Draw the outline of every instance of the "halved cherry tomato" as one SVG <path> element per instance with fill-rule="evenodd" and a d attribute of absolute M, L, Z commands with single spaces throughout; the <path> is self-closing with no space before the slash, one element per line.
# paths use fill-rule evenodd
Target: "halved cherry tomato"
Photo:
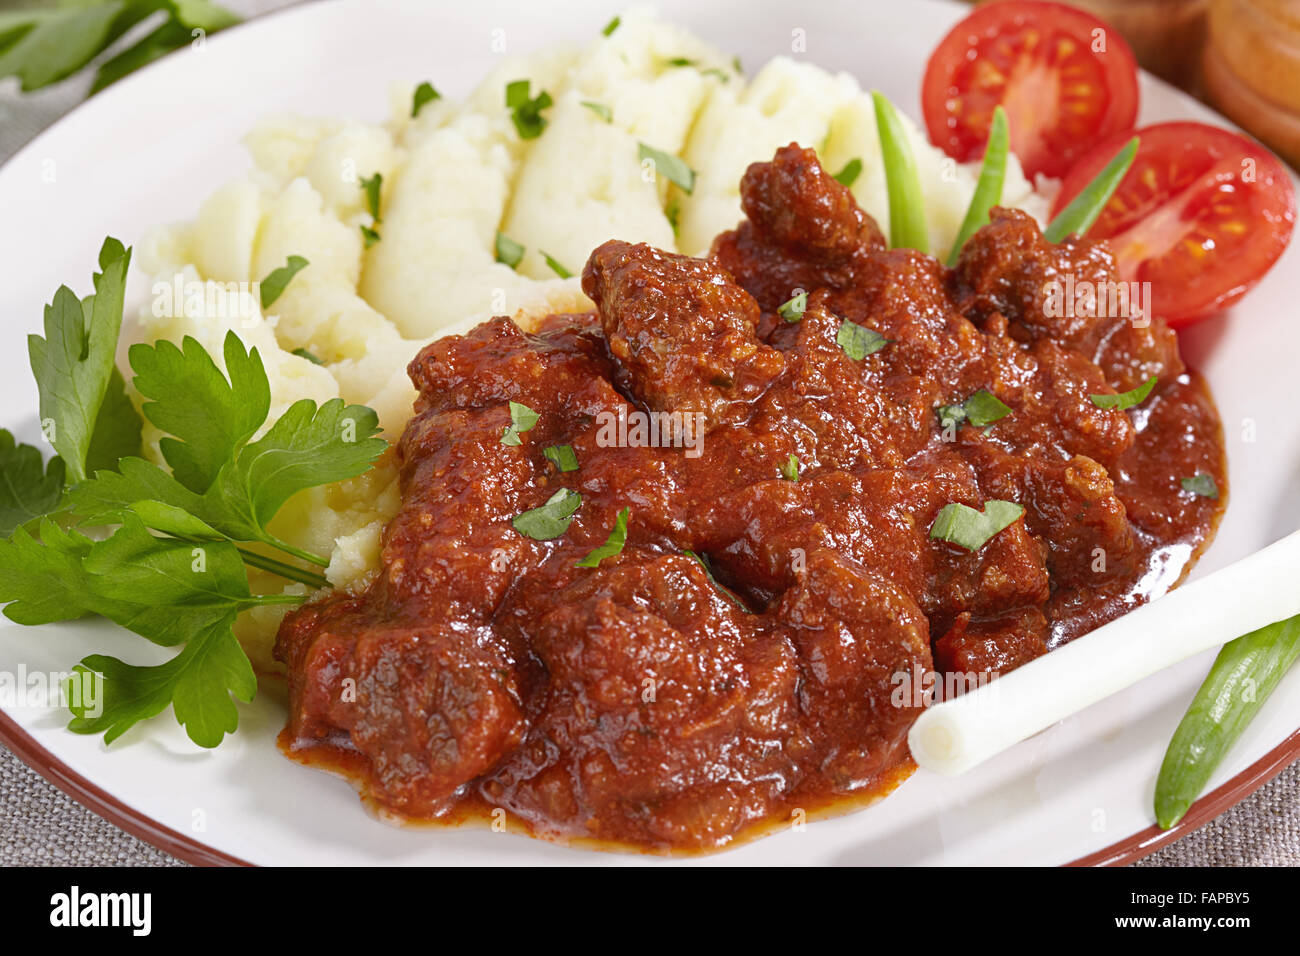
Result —
<path fill-rule="evenodd" d="M 1236 301 L 1260 280 L 1281 255 L 1290 240 L 1295 217 L 1295 199 L 1291 180 L 1284 166 L 1266 148 L 1234 132 L 1195 122 L 1170 122 L 1115 136 L 1082 158 L 1064 180 L 1051 215 L 1063 208 L 1134 134 L 1142 141 L 1133 164 L 1087 236 L 1110 240 L 1123 280 L 1151 282 L 1151 310 L 1176 327 L 1214 313 Z"/>
<path fill-rule="evenodd" d="M 1132 127 L 1137 114 L 1139 97 L 1136 59 L 1118 32 L 1085 12 L 1056 3 L 1011 0 L 977 8 L 942 40 L 929 59 L 922 87 L 923 110 L 931 142 L 962 163 L 982 156 L 995 107 L 1002 104 L 1008 117 L 1011 146 L 1028 175 L 1062 176 L 1099 140 Z"/>

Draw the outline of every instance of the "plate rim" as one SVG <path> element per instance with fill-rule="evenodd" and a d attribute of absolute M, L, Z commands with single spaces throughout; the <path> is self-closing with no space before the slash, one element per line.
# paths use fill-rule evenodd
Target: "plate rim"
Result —
<path fill-rule="evenodd" d="M 120 800 L 54 756 L 0 708 L 0 739 L 21 761 L 68 796 L 112 824 L 160 850 L 195 866 L 251 867 L 256 865 L 166 826 Z M 1060 865 L 1067 867 L 1113 867 L 1131 864 L 1191 833 L 1249 797 L 1300 757 L 1300 728 L 1270 751 L 1216 789 L 1198 799 L 1179 823 L 1167 831 L 1152 825 L 1095 852 Z M 717 851 L 725 855 L 727 848 Z"/>
<path fill-rule="evenodd" d="M 191 865 L 252 867 L 257 865 L 167 826 L 125 802 L 74 769 L 53 754 L 0 707 L 0 742 L 33 771 L 85 808 L 142 841 Z M 1135 862 L 1193 832 L 1251 796 L 1300 758 L 1300 726 L 1264 755 L 1211 792 L 1201 795 L 1178 824 L 1166 831 L 1153 824 L 1103 848 L 1059 865 L 1067 867 L 1122 866 Z M 95 98 L 87 98 L 48 124 L 0 166 L 0 170 L 10 166 L 37 147 L 44 138 L 82 112 Z M 283 16 L 301 15 L 306 8 L 336 6 L 341 0 L 324 0 L 315 4 L 294 4 L 245 20 L 223 30 L 222 34 L 239 32 Z M 120 91 L 182 49 L 166 55 L 113 85 Z M 1212 107 L 1202 103 L 1216 118 L 1235 131 L 1240 127 Z M 1142 69 L 1143 79 L 1161 81 Z"/>

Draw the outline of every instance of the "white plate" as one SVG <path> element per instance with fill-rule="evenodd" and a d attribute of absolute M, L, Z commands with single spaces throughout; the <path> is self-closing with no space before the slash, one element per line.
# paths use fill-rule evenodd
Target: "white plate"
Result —
<path fill-rule="evenodd" d="M 191 216 L 206 193 L 249 165 L 238 141 L 258 116 L 282 110 L 383 120 L 391 82 L 431 79 L 449 95 L 464 95 L 493 63 L 492 30 L 503 30 L 511 53 L 593 37 L 623 3 L 576 1 L 435 3 L 342 0 L 293 8 L 209 39 L 204 49 L 176 54 L 113 87 L 55 125 L 0 170 L 0 251 L 5 325 L 0 353 L 0 399 L 5 425 L 34 440 L 36 399 L 21 336 L 39 328 L 43 305 L 64 280 L 83 292 L 104 235 L 135 242 L 155 223 Z M 394 828 L 367 815 L 348 783 L 287 761 L 273 744 L 284 717 L 280 705 L 267 695 L 242 710 L 240 732 L 212 753 L 193 747 L 168 716 L 137 728 L 113 746 L 65 731 L 61 712 L 11 707 L 0 720 L 0 731 L 32 763 L 105 814 L 188 858 L 275 864 L 462 863 L 632 863 L 652 858 L 584 852 L 482 829 Z M 888 799 L 864 811 L 776 835 L 694 863 L 1058 864 L 1121 846 L 1129 853 L 1152 823 L 1152 791 L 1164 747 L 1212 657 L 1205 654 L 1141 683 L 1032 739 L 962 779 L 942 779 L 920 771 Z M 1198 326 L 1183 338 L 1184 354 L 1212 383 L 1226 428 L 1233 498 L 1220 532 L 1196 571 L 1204 574 L 1258 549 L 1300 525 L 1300 419 L 1297 415 L 1294 306 L 1300 295 L 1300 247 L 1294 244 L 1267 279 L 1230 315 Z M 938 2 L 740 0 L 715 4 L 666 0 L 660 12 L 741 56 L 750 68 L 791 50 L 791 30 L 805 31 L 807 59 L 827 69 L 849 71 L 916 117 L 922 69 L 933 46 L 965 8 Z M 142 661 L 149 648 L 135 636 L 96 622 L 28 629 L 0 624 L 0 671 L 63 671 L 92 650 Z M 1243 796 L 1300 745 L 1293 737 L 1300 711 L 1300 667 L 1282 684 L 1217 774 L 1213 785 L 1230 784 L 1218 803 Z M 1144 76 L 1142 122 L 1189 118 L 1225 122 L 1161 82 Z M 130 305 L 144 301 L 144 279 L 136 272 Z"/>

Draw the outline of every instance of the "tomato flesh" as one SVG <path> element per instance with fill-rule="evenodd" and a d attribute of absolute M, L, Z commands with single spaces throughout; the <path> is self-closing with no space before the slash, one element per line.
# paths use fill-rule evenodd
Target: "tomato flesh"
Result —
<path fill-rule="evenodd" d="M 1219 311 L 1241 298 L 1273 265 L 1289 243 L 1295 216 L 1294 193 L 1290 177 L 1280 162 L 1263 147 L 1235 133 L 1195 122 L 1163 123 L 1137 131 L 1141 145 L 1132 167 L 1087 235 L 1108 240 L 1115 254 L 1122 280 L 1151 282 L 1152 310 L 1176 327 Z M 1065 179 L 1054 205 L 1053 215 L 1066 205 L 1121 148 L 1128 133 L 1096 146 Z"/>
<path fill-rule="evenodd" d="M 1010 0 L 977 9 L 944 38 L 931 56 L 923 82 L 922 101 L 930 140 L 960 162 L 981 157 L 996 105 L 1007 111 L 1011 145 L 1028 175 L 1062 176 L 1097 140 L 1132 127 L 1138 107 L 1137 67 L 1133 54 L 1118 33 L 1087 13 L 1055 3 Z"/>

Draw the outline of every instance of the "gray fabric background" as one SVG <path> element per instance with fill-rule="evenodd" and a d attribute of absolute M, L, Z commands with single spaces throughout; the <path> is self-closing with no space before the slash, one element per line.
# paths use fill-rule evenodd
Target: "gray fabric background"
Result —
<path fill-rule="evenodd" d="M 4 748 L 0 746 L 0 865 L 181 865 L 179 861 L 120 830 L 53 787 Z M 1138 865 L 1179 866 L 1300 865 L 1300 763 L 1295 763 L 1246 801 L 1179 841 L 1141 861 Z M 48 89 L 20 98 L 15 81 L 0 81 L 0 163 L 84 97 L 90 79 L 76 77 Z M 289 0 L 220 0 L 228 8 L 248 17 L 292 4 Z"/>

